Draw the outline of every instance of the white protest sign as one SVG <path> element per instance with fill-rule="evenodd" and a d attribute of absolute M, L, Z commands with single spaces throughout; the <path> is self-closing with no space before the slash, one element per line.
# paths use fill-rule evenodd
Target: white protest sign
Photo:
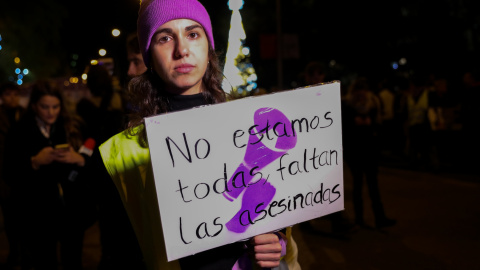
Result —
<path fill-rule="evenodd" d="M 280 229 L 344 209 L 343 165 L 340 92 L 340 82 L 332 83 L 249 98 L 146 118 L 145 121 L 168 260 L 173 260 L 237 241 Z"/>

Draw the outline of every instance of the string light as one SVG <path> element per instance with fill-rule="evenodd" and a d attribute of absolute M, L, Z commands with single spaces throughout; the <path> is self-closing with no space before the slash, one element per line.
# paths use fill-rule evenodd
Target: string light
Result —
<path fill-rule="evenodd" d="M 19 85 L 22 85 L 24 77 L 29 74 L 29 70 L 27 68 L 23 69 L 23 71 L 19 68 L 15 68 L 14 72 L 15 72 L 16 76 L 17 74 L 16 78 L 13 76 L 8 76 L 8 80 L 12 82 L 16 82 L 18 86 Z M 15 64 L 19 65 L 21 61 L 19 57 L 15 57 L 14 60 Z M 0 41 L 3 41 L 3 38 L 1 34 L 0 35 Z M 0 52 L 3 48 L 0 44 Z"/>

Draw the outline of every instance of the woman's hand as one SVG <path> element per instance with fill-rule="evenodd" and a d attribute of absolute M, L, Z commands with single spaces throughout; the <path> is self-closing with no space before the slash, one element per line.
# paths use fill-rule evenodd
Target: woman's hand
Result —
<path fill-rule="evenodd" d="M 250 240 L 250 243 L 253 247 L 255 261 L 257 265 L 263 268 L 271 268 L 279 266 L 282 254 L 282 246 L 280 243 L 279 237 L 276 234 L 270 233 L 256 236 Z"/>
<path fill-rule="evenodd" d="M 73 164 L 82 167 L 85 165 L 85 160 L 83 156 L 75 151 L 71 146 L 67 148 L 69 149 L 58 149 L 54 150 L 55 152 L 55 161 L 62 163 Z"/>
<path fill-rule="evenodd" d="M 52 147 L 48 146 L 49 147 L 44 147 L 39 153 L 31 158 L 32 168 L 36 170 L 40 168 L 39 167 L 43 165 L 47 165 L 51 163 L 55 160 L 55 151 Z"/>

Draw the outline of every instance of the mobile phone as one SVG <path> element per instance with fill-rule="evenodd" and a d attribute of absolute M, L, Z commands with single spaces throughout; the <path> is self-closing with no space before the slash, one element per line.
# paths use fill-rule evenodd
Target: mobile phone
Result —
<path fill-rule="evenodd" d="M 55 149 L 62 150 L 67 150 L 69 148 L 69 144 L 58 144 L 54 146 Z"/>

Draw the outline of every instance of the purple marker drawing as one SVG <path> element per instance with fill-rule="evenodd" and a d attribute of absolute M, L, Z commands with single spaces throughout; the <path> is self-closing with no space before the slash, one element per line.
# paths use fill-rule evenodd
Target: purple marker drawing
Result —
<path fill-rule="evenodd" d="M 259 108 L 254 115 L 254 122 L 257 132 L 260 136 L 264 135 L 263 140 L 268 140 L 266 134 L 271 130 L 270 135 L 278 137 L 275 146 L 275 150 L 269 148 L 262 143 L 254 132 L 250 134 L 244 158 L 242 162 L 237 168 L 230 178 L 227 184 L 230 191 L 223 194 L 228 200 L 232 201 L 237 198 L 245 191 L 242 200 L 242 207 L 238 212 L 226 225 L 229 230 L 240 233 L 245 231 L 251 223 L 248 220 L 248 215 L 242 215 L 247 209 L 251 213 L 255 213 L 255 207 L 263 202 L 263 206 L 256 209 L 259 211 L 266 207 L 273 198 L 276 189 L 264 179 L 257 181 L 264 184 L 248 186 L 252 179 L 251 171 L 254 167 L 256 173 L 283 155 L 290 149 L 294 148 L 297 142 L 297 137 L 293 135 L 293 132 L 290 120 L 278 109 L 270 108 Z M 255 217 L 251 214 L 252 221 L 256 218 L 256 214 Z"/>
<path fill-rule="evenodd" d="M 237 212 L 235 216 L 229 221 L 225 224 L 228 230 L 237 233 L 242 233 L 246 231 L 249 226 L 258 216 L 260 211 L 266 208 L 275 195 L 276 191 L 275 187 L 267 182 L 263 185 L 253 185 L 246 189 L 242 198 L 242 203 L 241 210 Z M 260 181 L 264 181 L 266 179 L 261 179 Z"/>

